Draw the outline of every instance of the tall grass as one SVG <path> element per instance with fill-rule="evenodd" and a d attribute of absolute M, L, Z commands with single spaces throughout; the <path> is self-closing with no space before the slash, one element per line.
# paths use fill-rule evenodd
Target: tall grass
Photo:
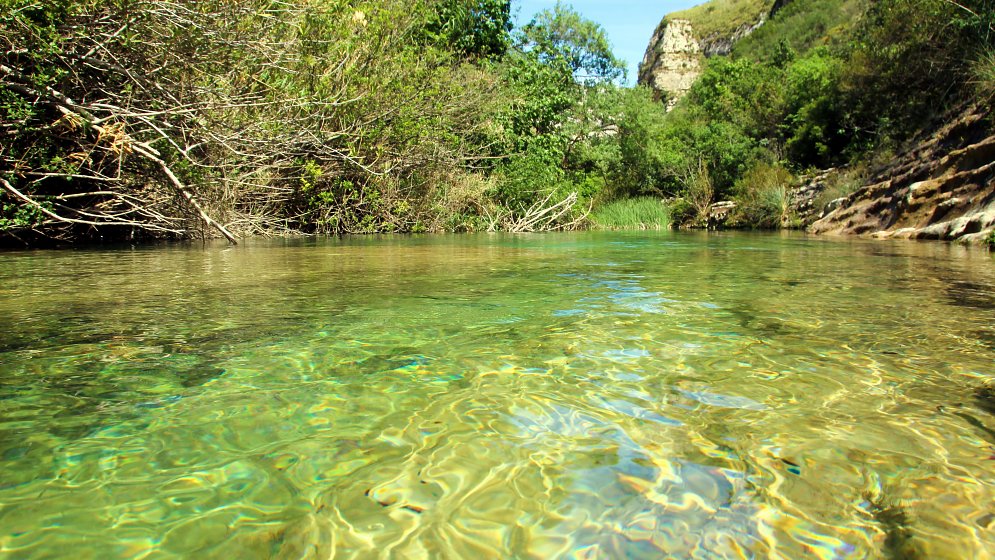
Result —
<path fill-rule="evenodd" d="M 656 230 L 669 229 L 671 222 L 669 208 L 663 200 L 652 197 L 640 197 L 617 200 L 598 208 L 592 212 L 588 219 L 593 229 L 608 230 Z"/>
<path fill-rule="evenodd" d="M 867 183 L 869 172 L 867 165 L 862 163 L 858 163 L 847 169 L 840 170 L 832 174 L 825 179 L 825 189 L 813 200 L 813 206 L 821 213 L 835 200 L 847 197 L 858 190 Z"/>
<path fill-rule="evenodd" d="M 971 79 L 981 99 L 989 103 L 995 98 L 995 49 L 989 48 L 983 50 L 973 63 L 970 69 L 971 75 Z"/>
<path fill-rule="evenodd" d="M 796 220 L 792 209 L 790 189 L 794 179 L 789 171 L 782 166 L 761 163 L 748 170 L 735 186 L 737 205 L 732 224 L 760 228 L 775 228 L 792 227 Z"/>

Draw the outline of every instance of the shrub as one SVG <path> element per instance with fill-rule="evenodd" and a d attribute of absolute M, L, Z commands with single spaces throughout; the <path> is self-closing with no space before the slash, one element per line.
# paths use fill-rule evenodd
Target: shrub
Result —
<path fill-rule="evenodd" d="M 697 213 L 694 206 L 690 202 L 683 198 L 676 198 L 669 205 L 669 213 L 673 224 L 679 227 L 691 225 L 697 217 Z"/>
<path fill-rule="evenodd" d="M 691 163 L 682 171 L 680 179 L 683 186 L 683 198 L 690 207 L 690 219 L 684 223 L 693 226 L 702 225 L 706 222 L 709 210 L 715 197 L 715 189 L 708 166 L 703 159 L 699 159 L 696 163 Z"/>
<path fill-rule="evenodd" d="M 793 182 L 793 175 L 782 166 L 763 163 L 753 167 L 738 181 L 735 189 L 737 206 L 732 219 L 732 225 L 762 228 L 776 228 L 793 226 L 795 221 L 791 204 L 791 186 Z"/>

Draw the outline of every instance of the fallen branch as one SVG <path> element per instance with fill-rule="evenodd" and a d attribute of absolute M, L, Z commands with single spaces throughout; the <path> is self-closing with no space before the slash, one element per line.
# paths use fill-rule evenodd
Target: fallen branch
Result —
<path fill-rule="evenodd" d="M 549 194 L 544 200 L 536 203 L 526 211 L 526 215 L 512 222 L 507 229 L 512 232 L 522 232 L 545 231 L 557 228 L 549 227 L 564 215 L 571 211 L 578 199 L 577 193 L 573 192 L 557 203 L 547 206 L 556 191 Z"/>
<path fill-rule="evenodd" d="M 176 189 L 195 210 L 207 225 L 216 229 L 233 245 L 237 245 L 238 243 L 235 237 L 222 225 L 211 218 L 197 201 L 194 195 L 178 178 L 164 161 L 139 144 L 132 147 L 133 151 L 158 164 Z"/>
<path fill-rule="evenodd" d="M 92 226 L 96 227 L 117 226 L 128 226 L 174 233 L 178 234 L 183 232 L 145 223 L 121 219 L 110 221 L 101 221 L 83 220 L 65 217 L 50 210 L 37 201 L 18 190 L 11 183 L 0 177 L 0 184 L 9 192 L 17 198 L 35 208 L 43 214 L 56 221 L 61 223 Z"/>

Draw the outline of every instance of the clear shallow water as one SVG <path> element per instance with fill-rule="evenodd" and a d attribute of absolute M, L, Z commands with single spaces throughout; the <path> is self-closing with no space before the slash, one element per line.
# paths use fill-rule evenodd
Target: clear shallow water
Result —
<path fill-rule="evenodd" d="M 995 260 L 985 252 L 947 245 L 833 240 L 773 234 L 586 234 L 387 238 L 337 241 L 256 241 L 231 250 L 222 246 L 0 254 L 0 556 L 12 558 L 204 558 L 684 558 L 989 558 L 995 550 L 995 418 L 975 392 L 995 374 Z"/>

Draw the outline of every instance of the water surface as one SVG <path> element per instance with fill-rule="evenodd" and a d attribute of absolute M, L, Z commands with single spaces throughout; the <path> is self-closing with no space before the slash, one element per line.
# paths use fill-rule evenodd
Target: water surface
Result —
<path fill-rule="evenodd" d="M 995 261 L 983 251 L 941 244 L 820 239 L 797 235 L 580 233 L 536 236 L 440 236 L 250 242 L 234 249 L 219 245 L 0 254 L 0 556 L 12 558 L 97 558 L 787 558 L 989 558 L 995 547 L 995 407 L 978 388 L 995 375 Z"/>

